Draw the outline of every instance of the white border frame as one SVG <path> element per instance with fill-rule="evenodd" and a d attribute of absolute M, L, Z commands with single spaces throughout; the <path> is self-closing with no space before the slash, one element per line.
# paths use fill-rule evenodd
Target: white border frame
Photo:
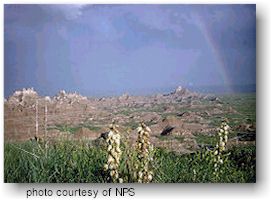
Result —
<path fill-rule="evenodd" d="M 65 188 L 79 188 L 104 189 L 110 187 L 114 188 L 119 185 L 111 184 L 19 184 L 4 184 L 3 167 L 4 163 L 3 148 L 4 135 L 3 122 L 4 87 L 3 72 L 4 58 L 3 35 L 4 37 L 3 20 L 4 4 L 14 3 L 19 4 L 25 3 L 30 4 L 35 3 L 46 4 L 75 3 L 79 4 L 86 3 L 97 3 L 101 4 L 116 3 L 142 3 L 146 4 L 150 3 L 155 4 L 184 3 L 206 4 L 210 3 L 221 4 L 225 3 L 256 4 L 257 18 L 257 75 L 257 167 L 257 184 L 157 184 L 145 185 L 131 184 L 129 185 L 123 184 L 122 187 L 134 187 L 136 194 L 134 197 L 110 197 L 113 199 L 128 199 L 141 200 L 145 199 L 150 200 L 164 200 L 168 199 L 175 200 L 232 200 L 272 200 L 273 196 L 272 175 L 273 170 L 272 161 L 273 148 L 272 143 L 273 142 L 271 129 L 272 117 L 272 95 L 273 91 L 272 86 L 273 81 L 272 77 L 273 73 L 272 56 L 272 37 L 273 33 L 272 28 L 273 27 L 272 3 L 266 0 L 252 1 L 241 0 L 240 2 L 232 0 L 226 1 L 221 1 L 217 0 L 211 1 L 198 1 L 194 0 L 190 1 L 171 1 L 147 0 L 127 1 L 123 0 L 113 1 L 105 1 L 101 0 L 91 1 L 49 0 L 37 1 L 1 0 L 0 14 L 1 18 L 0 25 L 0 42 L 1 52 L 0 56 L 1 60 L 0 81 L 1 85 L 0 90 L 1 97 L 0 102 L 1 119 L 0 124 L 2 141 L 0 144 L 1 155 L 0 153 L 0 179 L 1 183 L 0 190 L 0 196 L 2 200 L 27 200 L 26 195 L 26 189 L 31 188 L 43 188 L 47 187 L 52 189 Z M 95 200 L 104 200 L 106 197 L 99 196 Z M 60 199 L 77 199 L 75 197 L 71 198 L 57 198 Z M 46 196 L 38 199 L 48 199 Z M 92 199 L 87 197 L 82 199 Z"/>

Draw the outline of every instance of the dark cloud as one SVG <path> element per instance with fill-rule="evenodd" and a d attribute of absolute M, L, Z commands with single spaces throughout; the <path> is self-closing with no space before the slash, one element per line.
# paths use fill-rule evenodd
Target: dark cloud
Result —
<path fill-rule="evenodd" d="M 54 93 L 59 88 L 76 89 L 91 96 L 93 91 L 104 91 L 110 86 L 116 86 L 116 91 L 120 92 L 125 90 L 134 91 L 139 76 L 144 73 L 148 79 L 143 79 L 142 88 L 148 88 L 186 84 L 204 85 L 225 84 L 222 73 L 224 67 L 227 75 L 233 84 L 255 83 L 256 21 L 255 5 L 5 5 L 4 16 L 5 63 L 5 95 L 10 93 L 16 88 L 25 87 L 26 84 L 47 92 Z M 220 57 L 222 64 L 218 63 Z"/>

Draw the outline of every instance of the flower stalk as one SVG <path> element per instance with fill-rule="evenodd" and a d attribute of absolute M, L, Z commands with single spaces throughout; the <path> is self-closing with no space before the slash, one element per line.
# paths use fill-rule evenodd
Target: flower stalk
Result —
<path fill-rule="evenodd" d="M 108 146 L 107 147 L 108 157 L 107 162 L 104 166 L 104 171 L 107 171 L 109 175 L 108 180 L 111 182 L 117 182 L 122 183 L 123 181 L 123 179 L 119 177 L 119 171 L 118 173 L 120 163 L 121 155 L 122 153 L 120 147 L 120 134 L 118 130 L 117 131 L 118 126 L 114 124 L 111 124 L 109 127 L 110 130 L 107 137 L 106 141 Z"/>
<path fill-rule="evenodd" d="M 213 173 L 216 178 L 217 181 L 220 177 L 221 170 L 220 170 L 224 163 L 225 156 L 223 153 L 226 149 L 226 145 L 228 140 L 228 136 L 230 128 L 230 127 L 227 123 L 227 121 L 223 121 L 219 129 L 218 130 L 218 141 L 215 148 L 212 153 L 214 169 L 214 173 Z"/>
<path fill-rule="evenodd" d="M 153 177 L 153 172 L 151 169 L 151 164 L 150 164 L 153 159 L 152 155 L 153 151 L 153 148 L 150 143 L 150 137 L 151 129 L 143 123 L 141 123 L 141 124 L 137 129 L 138 135 L 136 147 L 138 163 L 136 165 L 136 178 L 138 183 L 148 183 L 152 181 Z"/>

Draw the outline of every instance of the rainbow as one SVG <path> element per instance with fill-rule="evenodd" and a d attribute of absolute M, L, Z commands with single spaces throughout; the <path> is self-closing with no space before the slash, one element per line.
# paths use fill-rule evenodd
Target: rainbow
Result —
<path fill-rule="evenodd" d="M 228 75 L 230 74 L 226 71 L 227 67 L 223 59 L 223 57 L 221 54 L 220 48 L 217 42 L 215 41 L 207 24 L 199 14 L 195 13 L 194 17 L 195 17 L 196 22 L 201 32 L 205 39 L 209 49 L 210 49 L 214 57 L 217 64 L 218 64 L 215 69 L 217 70 L 222 79 L 224 84 L 227 88 L 229 92 L 233 92 L 233 89 L 231 83 L 233 82 L 231 81 Z"/>

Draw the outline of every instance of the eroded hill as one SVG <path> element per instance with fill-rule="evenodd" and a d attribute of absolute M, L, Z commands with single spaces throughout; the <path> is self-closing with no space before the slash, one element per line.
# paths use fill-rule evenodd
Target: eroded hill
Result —
<path fill-rule="evenodd" d="M 164 147 L 180 152 L 190 152 L 201 146 L 214 143 L 213 138 L 217 127 L 223 118 L 227 118 L 231 120 L 234 132 L 231 137 L 235 140 L 237 144 L 242 142 L 238 138 L 237 134 L 256 135 L 255 122 L 251 119 L 244 119 L 244 115 L 234 107 L 232 102 L 226 102 L 221 98 L 211 95 L 204 95 L 192 92 L 185 88 L 179 87 L 176 90 L 168 94 L 158 94 L 150 96 L 131 96 L 127 94 L 117 97 L 93 98 L 88 98 L 76 93 L 67 93 L 63 90 L 53 97 L 42 97 L 33 89 L 24 89 L 16 92 L 4 102 L 4 128 L 6 141 L 26 141 L 35 136 L 44 137 L 51 139 L 62 136 L 74 139 L 84 139 L 94 140 L 99 138 L 101 134 L 108 131 L 108 125 L 114 120 L 120 127 L 121 132 L 125 135 L 129 135 L 132 142 L 134 142 L 137 135 L 135 130 L 139 123 L 143 122 L 152 129 L 152 133 L 151 140 L 155 146 Z M 251 143 L 256 139 L 250 139 Z"/>

